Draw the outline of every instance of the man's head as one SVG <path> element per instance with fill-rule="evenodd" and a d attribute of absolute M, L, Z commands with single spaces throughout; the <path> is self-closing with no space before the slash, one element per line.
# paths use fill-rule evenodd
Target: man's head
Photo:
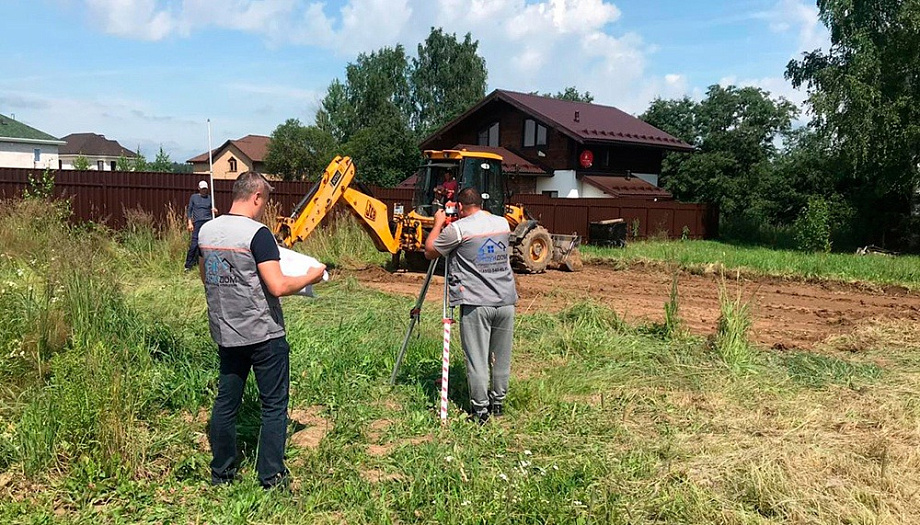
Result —
<path fill-rule="evenodd" d="M 234 183 L 232 191 L 233 203 L 233 208 L 239 213 L 254 219 L 258 220 L 261 216 L 265 206 L 273 189 L 261 173 L 253 171 L 248 171 L 239 175 Z"/>
<path fill-rule="evenodd" d="M 455 178 L 455 174 L 453 170 L 454 169 L 449 169 L 445 171 L 444 176 L 444 180 L 446 181 L 450 181 L 454 179 Z"/>
<path fill-rule="evenodd" d="M 208 183 L 203 180 L 198 183 L 198 185 L 199 193 L 204 196 L 208 194 L 209 190 Z"/>
<path fill-rule="evenodd" d="M 478 189 L 471 186 L 460 191 L 457 196 L 457 202 L 459 206 L 458 210 L 460 217 L 466 217 L 480 211 L 483 203 L 482 196 Z"/>

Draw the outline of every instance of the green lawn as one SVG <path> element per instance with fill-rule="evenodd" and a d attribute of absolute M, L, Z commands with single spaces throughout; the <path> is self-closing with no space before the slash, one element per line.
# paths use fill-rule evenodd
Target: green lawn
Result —
<path fill-rule="evenodd" d="M 907 523 L 920 513 L 920 469 L 916 457 L 920 410 L 917 402 L 920 331 L 908 325 L 879 325 L 859 334 L 860 347 L 809 354 L 740 347 L 745 359 L 730 359 L 706 342 L 655 326 L 628 326 L 615 312 L 587 301 L 560 312 L 522 315 L 517 319 L 512 386 L 505 417 L 481 428 L 464 421 L 465 388 L 460 346 L 454 346 L 451 374 L 451 420 L 446 428 L 438 424 L 436 380 L 440 375 L 440 313 L 426 309 L 395 389 L 386 384 L 413 300 L 370 291 L 349 277 L 317 287 L 318 299 L 289 298 L 284 301 L 292 354 L 292 419 L 288 464 L 297 483 L 291 494 L 263 492 L 254 481 L 253 458 L 258 421 L 256 391 L 250 384 L 241 419 L 244 481 L 228 488 L 207 485 L 206 415 L 214 394 L 215 354 L 206 330 L 204 296 L 195 276 L 180 272 L 184 238 L 175 229 L 156 234 L 142 225 L 119 235 L 89 229 L 67 230 L 52 221 L 33 221 L 43 211 L 26 203 L 0 210 L 0 346 L 0 523 L 535 523 Z"/>
<path fill-rule="evenodd" d="M 644 261 L 657 261 L 675 263 L 687 269 L 701 271 L 722 268 L 729 270 L 741 270 L 748 273 L 781 277 L 812 279 L 823 279 L 889 285 L 902 285 L 912 289 L 920 288 L 920 257 L 909 255 L 891 257 L 880 255 L 871 255 L 810 253 L 733 245 L 715 241 L 642 241 L 629 243 L 625 249 L 586 246 L 581 249 L 587 260 L 635 262 Z"/>

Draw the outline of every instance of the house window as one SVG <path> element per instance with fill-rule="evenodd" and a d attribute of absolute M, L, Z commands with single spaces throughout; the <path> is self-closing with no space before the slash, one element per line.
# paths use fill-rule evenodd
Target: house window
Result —
<path fill-rule="evenodd" d="M 523 147 L 545 146 L 547 142 L 547 128 L 532 119 L 525 119 L 524 129 Z"/>
<path fill-rule="evenodd" d="M 499 123 L 495 122 L 480 131 L 478 137 L 478 145 L 494 147 L 498 147 L 499 143 Z"/>
<path fill-rule="evenodd" d="M 41 149 L 39 148 L 34 148 L 33 150 L 34 162 L 40 162 L 41 153 Z"/>
<path fill-rule="evenodd" d="M 102 171 L 104 170 L 104 161 L 100 160 L 98 161 L 97 162 L 97 170 Z"/>
<path fill-rule="evenodd" d="M 552 190 L 553 191 L 547 190 L 541 191 L 543 196 L 554 198 L 558 198 L 558 191 Z"/>
<path fill-rule="evenodd" d="M 236 172 L 237 170 L 237 160 L 234 158 L 230 158 L 229 161 L 229 172 Z"/>
<path fill-rule="evenodd" d="M 111 161 L 110 163 L 112 172 L 113 171 L 116 171 L 117 167 L 117 161 Z"/>

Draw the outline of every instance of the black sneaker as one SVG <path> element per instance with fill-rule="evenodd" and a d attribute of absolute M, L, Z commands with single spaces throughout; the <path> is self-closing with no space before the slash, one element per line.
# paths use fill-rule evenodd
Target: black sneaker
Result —
<path fill-rule="evenodd" d="M 471 414 L 467 418 L 469 422 L 474 422 L 481 426 L 485 425 L 488 421 L 490 416 L 488 411 L 484 412 Z"/>
<path fill-rule="evenodd" d="M 498 417 L 503 416 L 503 405 L 500 403 L 493 403 L 490 408 L 490 412 L 491 416 Z"/>
<path fill-rule="evenodd" d="M 275 489 L 283 491 L 288 491 L 290 487 L 290 478 L 287 471 L 283 471 L 276 474 L 261 484 L 264 490 L 273 490 Z"/>

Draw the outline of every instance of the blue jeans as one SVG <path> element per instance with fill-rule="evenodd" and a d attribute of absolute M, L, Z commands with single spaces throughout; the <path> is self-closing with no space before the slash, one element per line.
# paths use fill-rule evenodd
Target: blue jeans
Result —
<path fill-rule="evenodd" d="M 270 485 L 287 474 L 283 461 L 286 436 L 289 393 L 289 345 L 283 336 L 262 343 L 240 347 L 218 347 L 220 359 L 220 372 L 217 397 L 213 406 L 209 438 L 213 456 L 211 464 L 212 482 L 216 484 L 233 480 L 237 472 L 237 442 L 236 419 L 241 406 L 244 388 L 250 368 L 254 371 L 261 403 L 261 424 L 256 468 L 260 482 L 264 485 Z"/>
<path fill-rule="evenodd" d="M 199 246 L 198 244 L 199 232 L 202 226 L 209 221 L 205 220 L 200 221 L 195 221 L 193 224 L 193 229 L 185 263 L 185 268 L 190 269 L 196 265 L 197 265 L 199 257 Z"/>

